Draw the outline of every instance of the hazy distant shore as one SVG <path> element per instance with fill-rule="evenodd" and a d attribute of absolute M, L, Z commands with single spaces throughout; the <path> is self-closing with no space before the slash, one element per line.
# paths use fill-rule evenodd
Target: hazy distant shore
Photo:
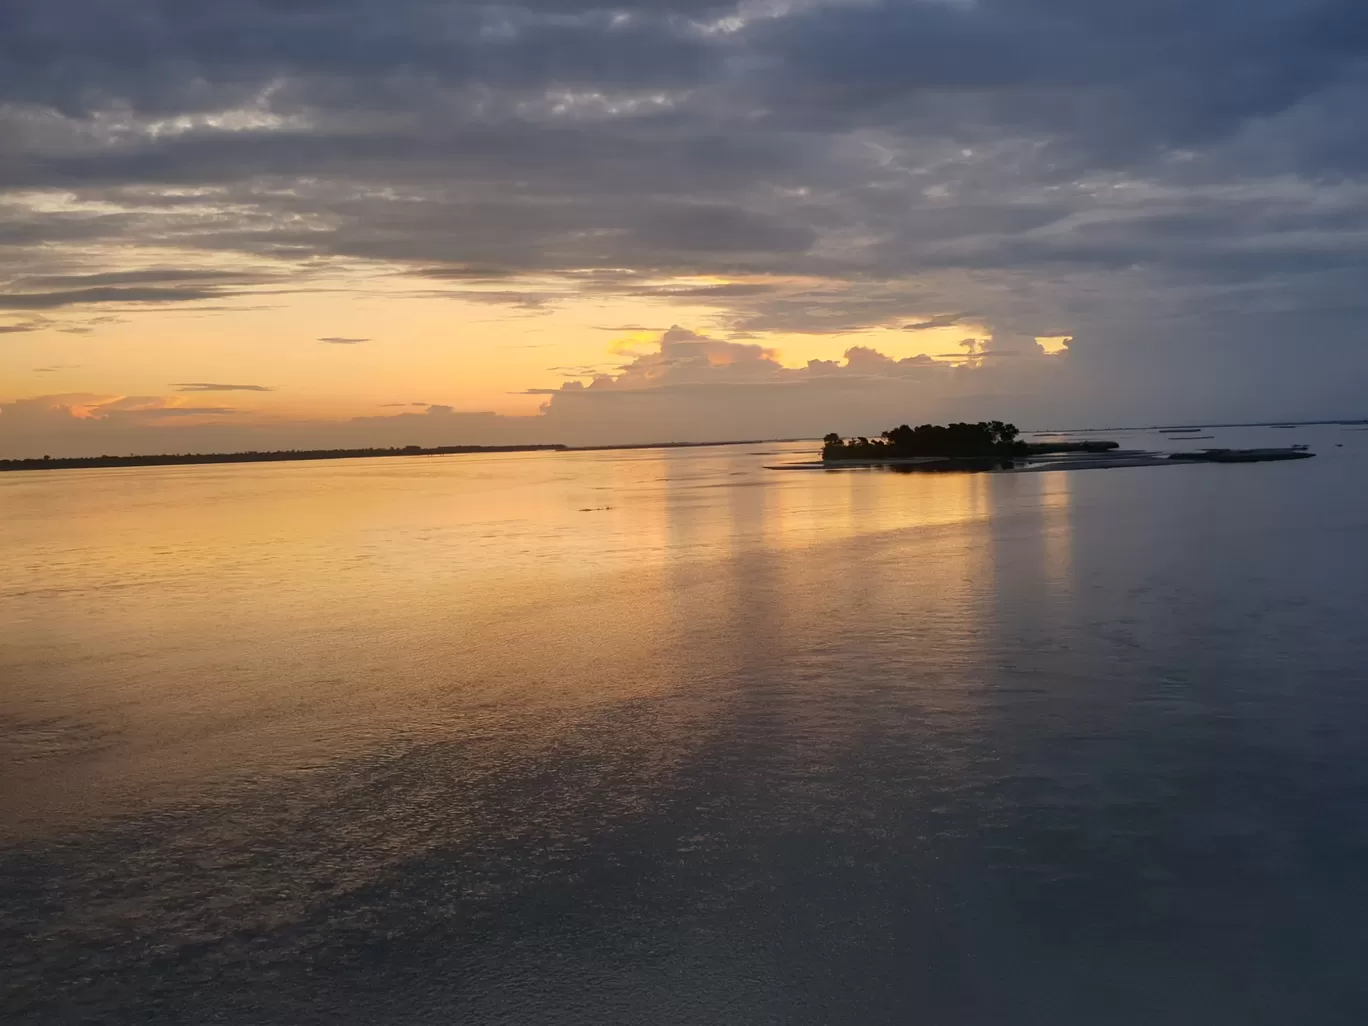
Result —
<path fill-rule="evenodd" d="M 1368 424 L 1368 419 L 1324 419 L 1300 421 L 1260 421 L 1217 423 L 1197 423 L 1185 425 L 1154 425 L 1143 427 L 1115 426 L 1041 430 L 1032 430 L 1026 433 L 1035 436 L 1092 434 L 1122 431 L 1152 431 L 1162 433 L 1178 433 L 1196 430 L 1225 429 L 1233 428 L 1343 426 L 1348 427 Z"/>
<path fill-rule="evenodd" d="M 538 451 L 559 451 L 568 448 L 561 445 L 528 445 L 524 446 L 456 446 L 429 448 L 418 447 L 323 450 L 290 450 L 254 452 L 138 455 L 0 460 L 0 471 L 52 470 L 144 466 L 159 466 L 304 461 L 336 459 Z"/>
<path fill-rule="evenodd" d="M 739 445 L 777 444 L 805 439 L 761 439 L 708 442 L 675 442 L 596 446 L 571 446 L 563 444 L 544 444 L 497 446 L 448 446 L 428 448 L 418 446 L 355 449 L 252 451 L 229 453 L 208 453 L 78 457 L 52 457 L 0 460 L 0 472 L 75 469 L 309 461 L 339 459 L 459 455 L 489 453 L 547 452 L 576 452 L 692 448 Z"/>

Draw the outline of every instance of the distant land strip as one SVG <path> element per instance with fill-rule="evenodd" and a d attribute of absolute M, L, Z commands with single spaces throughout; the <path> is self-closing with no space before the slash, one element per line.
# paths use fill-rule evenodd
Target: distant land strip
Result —
<path fill-rule="evenodd" d="M 579 452 L 707 447 L 737 445 L 774 444 L 808 439 L 764 439 L 693 443 L 677 442 L 575 447 L 562 444 L 548 444 L 489 446 L 447 446 L 428 448 L 415 445 L 387 448 L 256 451 L 229 453 L 209 453 L 76 457 L 50 457 L 0 460 L 0 472 L 125 467 L 221 464 L 426 456 L 490 453 L 550 452 Z"/>
<path fill-rule="evenodd" d="M 562 444 L 512 446 L 448 446 L 429 448 L 414 445 L 405 447 L 320 450 L 294 450 L 145 455 L 14 459 L 0 460 L 0 471 L 75 469 L 138 466 L 159 466 L 301 461 L 338 459 L 542 451 L 563 451 L 568 448 Z"/>
<path fill-rule="evenodd" d="M 1260 421 L 1221 423 L 1193 423 L 1185 426 L 1173 425 L 1152 425 L 1147 427 L 1123 426 L 1076 428 L 1052 430 L 1033 430 L 1027 433 L 1034 435 L 1065 435 L 1114 432 L 1121 431 L 1147 431 L 1170 432 L 1200 429 L 1267 427 L 1283 428 L 1321 426 L 1347 426 L 1368 425 L 1368 419 L 1328 419 L 1324 420 L 1292 421 Z"/>

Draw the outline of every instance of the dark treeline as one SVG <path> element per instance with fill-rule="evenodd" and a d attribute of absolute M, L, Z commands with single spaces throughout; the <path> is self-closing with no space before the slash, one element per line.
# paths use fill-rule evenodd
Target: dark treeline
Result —
<path fill-rule="evenodd" d="M 1019 429 L 1014 425 L 998 421 L 973 423 L 953 423 L 948 426 L 926 424 L 913 428 L 906 424 L 884 432 L 877 438 L 862 437 L 843 439 L 835 433 L 827 435 L 824 440 L 823 456 L 824 460 L 884 460 L 892 458 L 934 458 L 999 460 L 1027 454 L 1028 448 L 1025 443 L 1018 441 Z"/>
<path fill-rule="evenodd" d="M 448 446 L 429 448 L 413 445 L 404 447 L 325 450 L 303 450 L 253 451 L 234 453 L 178 454 L 111 456 L 0 460 L 0 471 L 71 469 L 135 466 L 156 466 L 269 462 L 382 457 L 542 451 L 564 451 L 567 446 L 549 444 L 513 446 Z"/>

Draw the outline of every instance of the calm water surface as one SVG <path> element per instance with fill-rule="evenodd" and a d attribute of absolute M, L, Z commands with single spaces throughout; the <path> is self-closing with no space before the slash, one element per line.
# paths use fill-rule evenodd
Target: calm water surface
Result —
<path fill-rule="evenodd" d="M 777 447 L 75 471 L 0 476 L 0 1015 L 8 1022 L 754 1024 L 1363 1024 L 1368 1009 L 1368 432 L 1326 428 L 1219 432 L 1215 444 L 1312 444 L 1320 458 L 1296 463 L 1001 475 L 773 472 Z"/>

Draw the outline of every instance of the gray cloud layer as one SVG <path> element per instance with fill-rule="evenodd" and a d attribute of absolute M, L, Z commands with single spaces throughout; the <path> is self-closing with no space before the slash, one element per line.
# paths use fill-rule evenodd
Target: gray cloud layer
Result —
<path fill-rule="evenodd" d="M 430 0 L 123 0 L 23 0 L 0 9 L 0 267 L 0 310 L 29 311 L 108 303 L 174 303 L 233 294 L 237 280 L 77 266 L 81 248 L 106 243 L 151 244 L 305 263 L 337 259 L 394 261 L 430 282 L 482 286 L 472 297 L 536 309 L 556 302 L 558 293 L 517 286 L 519 275 L 559 276 L 576 289 L 714 305 L 734 332 L 836 332 L 877 325 L 931 328 L 956 323 L 967 309 L 1001 336 L 1074 334 L 1068 392 L 1024 376 L 1014 387 L 1058 406 L 1061 421 L 1124 402 L 1158 416 L 1196 417 L 1215 404 L 1247 417 L 1359 413 L 1368 239 L 1368 8 L 1359 0 L 905 0 L 895 3 L 718 4 L 702 0 L 545 0 L 465 6 Z M 782 288 L 750 283 L 664 291 L 641 280 L 659 274 L 787 275 L 808 284 Z M 23 196 L 55 188 L 102 204 L 90 210 L 29 206 Z M 53 268 L 33 268 L 35 245 L 46 244 Z"/>

